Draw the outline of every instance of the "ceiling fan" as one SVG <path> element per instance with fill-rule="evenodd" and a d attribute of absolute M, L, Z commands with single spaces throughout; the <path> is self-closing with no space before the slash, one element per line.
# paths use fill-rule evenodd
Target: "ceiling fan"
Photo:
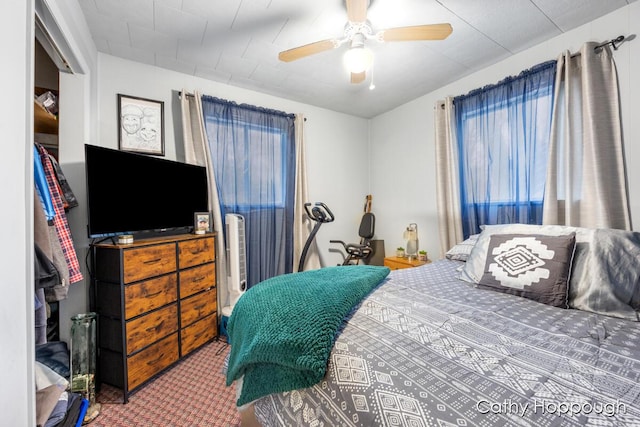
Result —
<path fill-rule="evenodd" d="M 373 39 L 379 42 L 431 40 L 442 40 L 448 37 L 452 32 L 452 26 L 447 23 L 422 25 L 391 28 L 374 33 L 367 19 L 367 11 L 370 0 L 346 0 L 346 5 L 348 21 L 342 38 L 329 39 L 315 42 L 280 52 L 278 56 L 281 61 L 289 62 L 325 51 L 338 48 L 346 43 L 350 44 L 349 50 L 345 53 L 345 61 L 351 73 L 351 83 L 362 83 L 366 77 L 366 71 L 370 66 L 373 60 L 372 52 L 365 47 L 365 41 Z"/>

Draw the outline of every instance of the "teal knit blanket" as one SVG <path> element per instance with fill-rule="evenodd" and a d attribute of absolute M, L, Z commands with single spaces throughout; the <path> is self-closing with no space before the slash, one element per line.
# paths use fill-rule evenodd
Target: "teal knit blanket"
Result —
<path fill-rule="evenodd" d="M 244 375 L 243 384 L 237 405 L 242 405 L 269 394 L 308 387 L 319 382 L 326 372 L 328 358 L 338 329 L 346 316 L 371 290 L 384 280 L 390 271 L 387 267 L 367 266 L 340 266 L 278 276 L 264 281 L 248 290 L 235 305 L 227 326 L 231 347 L 227 372 L 227 386 Z"/>

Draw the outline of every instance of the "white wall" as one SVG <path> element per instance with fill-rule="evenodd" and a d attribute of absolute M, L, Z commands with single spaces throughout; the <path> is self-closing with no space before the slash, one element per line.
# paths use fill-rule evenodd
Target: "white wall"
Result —
<path fill-rule="evenodd" d="M 316 237 L 323 260 L 324 265 L 334 265 L 343 259 L 339 254 L 329 253 L 329 239 L 343 239 L 351 242 L 358 241 L 358 229 L 364 198 L 368 191 L 368 143 L 367 120 L 260 93 L 231 86 L 180 73 L 99 53 L 99 145 L 117 149 L 117 93 L 164 101 L 165 111 L 165 148 L 166 158 L 184 161 L 178 92 L 184 89 L 188 92 L 194 91 L 240 103 L 244 103 L 294 113 L 302 113 L 306 117 L 305 136 L 310 201 L 321 201 L 327 204 L 336 216 L 335 222 L 323 225 Z"/>
<path fill-rule="evenodd" d="M 2 132 L 2 145 L 0 159 L 0 191 L 3 209 L 0 209 L 0 221 L 3 225 L 3 244 L 0 248 L 0 269 L 2 273 L 1 283 L 3 296 L 0 300 L 0 330 L 2 378 L 0 382 L 0 412 L 3 425 L 27 426 L 35 424 L 35 395 L 33 369 L 34 353 L 33 284 L 33 261 L 33 160 L 32 149 L 33 91 L 33 1 L 12 1 L 0 3 L 0 39 L 10 41 L 3 44 L 4 66 L 0 68 L 0 77 L 6 102 L 0 103 L 0 128 Z"/>
<path fill-rule="evenodd" d="M 79 313 L 84 313 L 89 310 L 88 297 L 88 288 L 90 284 L 89 275 L 86 268 L 85 258 L 88 250 L 88 243 L 86 224 L 86 184 L 84 162 L 84 143 L 95 141 L 95 137 L 92 138 L 87 125 L 91 120 L 91 103 L 87 98 L 91 81 L 90 74 L 85 75 L 61 73 L 59 83 L 60 92 L 59 105 L 59 159 L 60 165 L 80 205 L 67 211 L 67 218 L 84 280 L 71 285 L 66 299 L 60 303 L 60 337 L 62 341 L 69 342 L 71 324 L 70 318 Z"/>
<path fill-rule="evenodd" d="M 377 202 L 374 206 L 379 220 L 378 235 L 385 240 L 387 250 L 403 244 L 402 232 L 409 222 L 417 222 L 419 227 L 420 247 L 428 251 L 432 260 L 440 257 L 436 203 L 435 175 L 434 108 L 436 101 L 445 97 L 464 94 L 473 89 L 497 82 L 541 62 L 556 58 L 564 49 L 575 53 L 585 41 L 606 41 L 621 35 L 629 36 L 640 32 L 640 3 L 635 2 L 630 5 L 511 57 L 501 62 L 421 97 L 394 110 L 374 118 L 371 122 L 371 189 Z M 622 44 L 614 53 L 619 79 L 627 170 L 630 187 L 630 200 L 634 230 L 640 230 L 640 168 L 635 167 L 640 161 L 640 128 L 634 112 L 640 104 L 640 87 L 637 83 L 640 75 L 640 41 L 634 40 Z"/>

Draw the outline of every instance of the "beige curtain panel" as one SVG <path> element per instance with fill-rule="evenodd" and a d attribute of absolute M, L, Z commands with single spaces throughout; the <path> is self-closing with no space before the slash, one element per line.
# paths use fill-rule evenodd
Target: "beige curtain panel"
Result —
<path fill-rule="evenodd" d="M 202 107 L 201 96 L 197 91 L 191 96 L 183 89 L 181 93 L 181 108 L 183 128 L 183 137 L 186 162 L 206 167 L 207 171 L 209 195 L 208 202 L 209 211 L 212 212 L 214 228 L 217 234 L 216 239 L 216 274 L 218 282 L 218 298 L 220 307 L 227 305 L 226 300 L 228 295 L 227 284 L 225 237 L 222 220 L 218 193 L 212 166 L 210 150 L 206 135 Z"/>
<path fill-rule="evenodd" d="M 452 96 L 442 101 L 437 101 L 435 108 L 436 181 L 438 219 L 441 257 L 452 247 L 463 240 L 460 199 L 460 187 L 458 171 L 458 150 L 456 142 L 455 125 L 455 114 Z"/>
<path fill-rule="evenodd" d="M 293 262 L 293 272 L 298 271 L 299 262 L 301 254 L 307 239 L 314 225 L 308 217 L 304 208 L 304 203 L 309 202 L 306 168 L 305 152 L 304 131 L 304 116 L 301 114 L 296 114 L 295 119 L 295 138 L 296 160 L 296 178 L 295 191 L 294 214 L 294 239 Z M 318 249 L 315 239 L 311 244 L 308 250 L 304 267 L 304 270 L 313 270 L 321 267 Z"/>
<path fill-rule="evenodd" d="M 545 191 L 543 223 L 596 228 L 613 228 L 631 230 L 631 224 L 623 146 L 622 126 L 619 105 L 619 94 L 617 74 L 613 56 L 608 46 L 594 51 L 596 43 L 590 42 L 584 44 L 579 54 L 573 56 L 567 51 L 560 55 L 558 59 L 550 147 L 550 154 Z"/>

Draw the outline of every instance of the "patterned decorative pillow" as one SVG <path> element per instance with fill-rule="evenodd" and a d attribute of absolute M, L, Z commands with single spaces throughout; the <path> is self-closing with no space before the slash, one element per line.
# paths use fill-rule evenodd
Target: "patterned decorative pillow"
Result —
<path fill-rule="evenodd" d="M 477 242 L 480 234 L 470 235 L 469 238 L 460 243 L 453 246 L 450 250 L 446 252 L 445 256 L 447 259 L 454 260 L 464 261 L 466 262 L 473 248 Z"/>
<path fill-rule="evenodd" d="M 484 272 L 476 287 L 512 294 L 533 300 L 556 307 L 568 308 L 568 286 L 575 246 L 575 232 L 567 235 L 556 236 L 515 234 L 497 234 L 491 235 L 486 255 Z"/>
<path fill-rule="evenodd" d="M 575 232 L 578 240 L 580 233 L 578 227 L 573 227 L 550 225 L 541 225 L 517 224 L 485 225 L 482 226 L 482 231 L 465 264 L 459 279 L 472 283 L 478 283 L 483 275 L 486 259 L 487 250 L 491 236 L 495 234 L 516 234 L 539 235 L 549 235 L 553 236 L 564 235 L 568 235 Z"/>

